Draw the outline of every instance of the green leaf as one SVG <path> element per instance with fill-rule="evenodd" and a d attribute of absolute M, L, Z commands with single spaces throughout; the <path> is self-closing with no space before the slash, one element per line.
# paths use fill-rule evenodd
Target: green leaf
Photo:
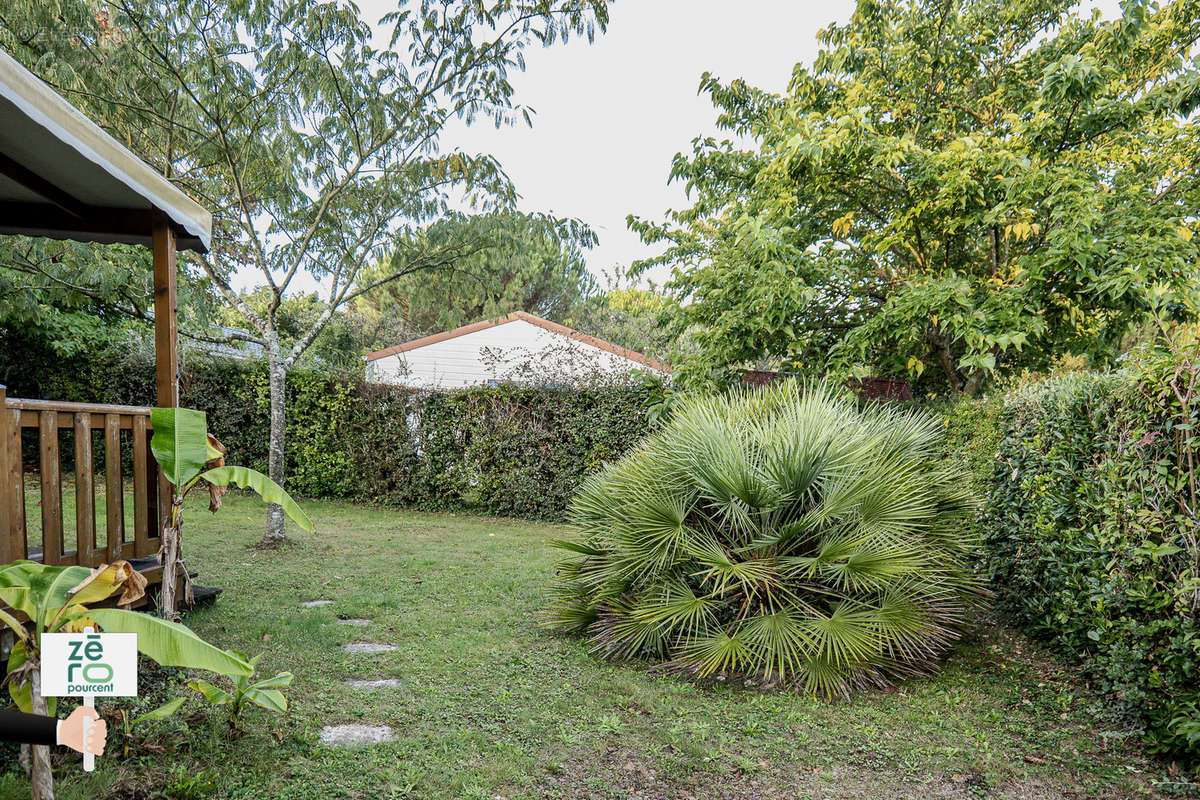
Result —
<path fill-rule="evenodd" d="M 294 679 L 294 675 L 290 672 L 284 671 L 272 677 L 253 683 L 250 688 L 263 690 L 270 689 L 279 689 L 288 687 Z"/>
<path fill-rule="evenodd" d="M 188 682 L 188 686 L 202 695 L 207 700 L 215 705 L 224 705 L 233 702 L 234 697 L 227 692 L 202 679 L 195 679 Z"/>
<path fill-rule="evenodd" d="M 253 669 L 245 660 L 206 642 L 185 626 L 152 615 L 119 609 L 91 609 L 87 613 L 106 633 L 137 633 L 139 651 L 163 666 L 179 666 L 206 670 L 227 675 L 250 675 Z"/>
<path fill-rule="evenodd" d="M 9 694 L 17 708 L 24 713 L 32 713 L 31 687 L 28 680 L 17 681 L 10 679 L 7 684 Z M 27 662 L 27 649 L 25 641 L 18 641 L 11 650 L 7 665 L 7 674 L 11 675 Z"/>
<path fill-rule="evenodd" d="M 29 561 L 19 561 L 0 569 L 0 600 L 12 608 L 21 611 L 37 624 L 39 630 L 45 630 L 60 610 L 70 600 L 69 591 L 89 577 L 91 570 L 78 566 L 51 566 Z"/>
<path fill-rule="evenodd" d="M 132 720 L 132 724 L 137 724 L 144 721 L 157 720 L 162 720 L 174 714 L 187 700 L 187 696 L 181 696 L 171 700 L 155 709 Z"/>
<path fill-rule="evenodd" d="M 280 713 L 285 712 L 288 706 L 287 701 L 283 694 L 276 689 L 266 689 L 250 688 L 245 695 L 246 700 L 264 709 Z"/>
<path fill-rule="evenodd" d="M 210 459 L 208 442 L 206 417 L 203 412 L 181 408 L 154 408 L 151 413 L 153 432 L 151 447 L 154 457 L 163 470 L 168 480 L 176 487 L 182 487 L 195 478 Z"/>
<path fill-rule="evenodd" d="M 314 525 L 306 514 L 284 489 L 265 475 L 249 468 L 238 466 L 223 466 L 206 471 L 200 477 L 213 485 L 222 486 L 234 485 L 252 489 L 262 496 L 264 501 L 280 505 L 289 518 L 310 534 L 314 531 Z"/>
<path fill-rule="evenodd" d="M 32 713 L 32 701 L 31 686 L 27 679 L 18 683 L 10 679 L 7 683 L 10 696 L 19 710 L 28 713 Z M 18 641 L 11 650 L 6 671 L 10 675 L 26 663 L 28 653 L 25 641 Z M 48 713 L 52 715 L 56 712 L 57 704 L 57 698 L 46 698 Z"/>

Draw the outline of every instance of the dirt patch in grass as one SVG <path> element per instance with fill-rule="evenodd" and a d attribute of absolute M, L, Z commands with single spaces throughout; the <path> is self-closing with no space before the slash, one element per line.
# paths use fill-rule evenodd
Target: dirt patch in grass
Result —
<path fill-rule="evenodd" d="M 565 800 L 579 798 L 621 798 L 625 800 L 810 800 L 861 800 L 883 798 L 890 800 L 1070 800 L 1124 800 L 1132 796 L 1126 790 L 1090 792 L 1045 779 L 1022 779 L 991 786 L 985 776 L 976 772 L 939 775 L 916 779 L 890 772 L 866 772 L 854 767 L 781 769 L 762 761 L 751 775 L 738 769 L 724 770 L 718 768 L 695 771 L 685 777 L 664 774 L 660 766 L 628 748 L 613 747 L 600 754 L 561 763 L 548 771 L 537 797 Z M 1146 786 L 1137 796 L 1160 797 Z M 509 799 L 521 795 L 497 795 Z"/>

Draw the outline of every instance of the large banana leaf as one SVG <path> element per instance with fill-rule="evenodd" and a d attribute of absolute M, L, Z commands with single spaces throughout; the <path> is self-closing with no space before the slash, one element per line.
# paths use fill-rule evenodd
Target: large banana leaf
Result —
<path fill-rule="evenodd" d="M 128 561 L 119 560 L 93 570 L 88 578 L 70 590 L 70 603 L 85 606 L 102 601 L 121 591 L 118 605 L 128 605 L 144 596 L 146 580 Z"/>
<path fill-rule="evenodd" d="M 200 475 L 202 479 L 214 485 L 223 487 L 231 484 L 252 489 L 262 496 L 264 501 L 280 505 L 288 516 L 305 531 L 312 533 L 314 529 L 313 523 L 301 508 L 287 493 L 284 489 L 265 475 L 249 468 L 238 466 L 222 466 L 207 471 Z"/>
<path fill-rule="evenodd" d="M 206 417 L 203 412 L 181 408 L 156 408 L 151 411 L 151 419 L 154 431 L 151 441 L 151 448 L 155 458 L 164 471 L 168 480 L 176 487 L 182 487 L 198 475 L 211 457 L 208 442 Z"/>
<path fill-rule="evenodd" d="M 85 567 L 75 566 L 51 566 L 29 561 L 18 561 L 0 570 L 0 601 L 24 613 L 34 621 L 39 630 L 43 630 L 50 625 L 61 608 L 69 602 L 71 590 L 89 577 L 92 571 Z"/>
<path fill-rule="evenodd" d="M 136 633 L 138 649 L 149 658 L 164 666 L 179 666 L 206 670 L 232 676 L 252 674 L 252 668 L 245 660 L 205 642 L 185 626 L 152 615 L 118 609 L 91 609 L 86 612 L 106 633 Z"/>

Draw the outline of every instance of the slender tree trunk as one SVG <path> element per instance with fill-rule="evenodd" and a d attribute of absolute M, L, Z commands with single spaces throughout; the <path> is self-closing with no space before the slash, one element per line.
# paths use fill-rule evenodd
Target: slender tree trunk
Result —
<path fill-rule="evenodd" d="M 269 357 L 270 417 L 269 458 L 269 477 L 281 486 L 285 484 L 285 399 L 286 373 L 280 358 L 277 342 L 272 342 L 268 348 Z M 277 504 L 268 504 L 267 519 L 263 545 L 268 546 L 276 546 L 286 541 L 285 518 L 282 507 Z"/>
<path fill-rule="evenodd" d="M 955 394 L 961 394 L 963 390 L 963 382 L 953 362 L 950 352 L 942 335 L 936 328 L 929 326 L 926 331 L 926 341 L 934 353 Z"/>
<path fill-rule="evenodd" d="M 31 773 L 32 795 L 33 800 L 54 800 L 53 775 L 50 759 L 50 747 L 39 745 L 32 747 L 32 766 Z M 35 666 L 29 673 L 31 693 L 32 712 L 36 714 L 47 715 L 48 711 L 45 699 L 42 695 L 40 669 Z"/>
<path fill-rule="evenodd" d="M 160 610 L 164 618 L 170 620 L 177 620 L 177 589 L 182 570 L 180 568 L 180 545 L 182 517 L 182 501 L 174 490 L 172 496 L 172 506 L 162 532 L 162 541 L 160 558 L 163 568 L 160 601 Z"/>

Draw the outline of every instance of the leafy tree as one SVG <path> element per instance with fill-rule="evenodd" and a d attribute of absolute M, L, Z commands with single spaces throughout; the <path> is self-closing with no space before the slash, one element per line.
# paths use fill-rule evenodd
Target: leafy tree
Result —
<path fill-rule="evenodd" d="M 1200 199 L 1200 138 L 1192 115 L 1200 101 L 1200 69 L 1188 56 L 1200 38 L 1200 2 L 1125 2 L 1121 19 L 1082 18 L 1069 0 L 861 0 L 850 21 L 820 33 L 821 50 L 812 67 L 798 65 L 784 97 L 706 76 L 702 82 L 731 138 L 695 140 L 691 156 L 677 156 L 671 176 L 686 181 L 696 203 L 659 224 L 630 220 L 645 239 L 672 245 L 659 261 L 678 266 L 670 288 L 683 302 L 676 324 L 696 327 L 700 356 L 681 363 L 684 380 L 717 382 L 747 363 L 762 361 L 805 369 L 918 375 L 931 366 L 954 392 L 973 393 L 996 371 L 1043 365 L 1057 353 L 1087 353 L 1100 363 L 1116 354 L 1123 333 L 1149 319 L 1164 327 L 1196 315 L 1196 209 Z"/>
<path fill-rule="evenodd" d="M 454 215 L 413 234 L 407 246 L 433 250 L 461 240 L 478 242 L 478 249 L 446 269 L 406 276 L 359 300 L 358 308 L 370 318 L 392 317 L 402 319 L 413 333 L 421 335 L 447 330 L 467 323 L 520 310 L 560 322 L 597 289 L 582 254 L 597 241 L 590 228 L 577 221 L 509 211 L 483 215 Z M 392 269 L 388 259 L 365 271 L 359 281 L 370 284 Z"/>
<path fill-rule="evenodd" d="M 339 308 L 330 316 L 323 329 L 297 361 L 299 367 L 318 368 L 352 377 L 361 377 L 364 369 L 363 355 L 368 351 L 375 337 L 375 327 L 355 311 Z M 292 294 L 281 299 L 274 313 L 282 348 L 289 349 L 306 334 L 327 309 L 327 302 L 316 292 Z M 266 314 L 274 299 L 269 289 L 262 287 L 241 294 L 242 300 L 260 315 Z M 235 327 L 246 324 L 237 309 L 225 306 L 215 311 L 214 318 L 224 325 Z"/>
<path fill-rule="evenodd" d="M 278 484 L 284 482 L 285 376 L 337 312 L 358 297 L 409 273 L 442 268 L 477 250 L 475 241 L 446 240 L 433 245 L 411 234 L 464 197 L 484 208 L 510 203 L 515 192 L 494 158 L 448 151 L 440 144 L 444 128 L 453 117 L 507 124 L 530 115 L 514 103 L 508 70 L 523 68 L 525 48 L 536 41 L 548 45 L 574 34 L 591 35 L 607 24 L 607 0 L 493 0 L 460 4 L 407 0 L 381 21 L 393 30 L 386 50 L 372 45 L 372 31 L 353 4 L 300 0 L 264 3 L 223 3 L 212 0 L 105 0 L 98 14 L 87 0 L 63 0 L 55 5 L 22 0 L 2 19 L 16 56 L 215 213 L 213 253 L 194 263 L 227 304 L 241 315 L 247 334 L 232 334 L 264 346 L 270 371 L 271 419 L 269 473 Z M 280 335 L 278 309 L 301 271 L 320 280 L 326 308 L 288 348 Z M 238 270 L 258 270 L 273 300 L 261 314 L 233 290 L 229 279 Z M 265 540 L 284 538 L 283 510 L 271 505 Z M 387 254 L 390 266 L 369 283 L 358 280 L 364 268 Z"/>
<path fill-rule="evenodd" d="M 607 290 L 588 298 L 560 321 L 582 332 L 653 357 L 662 357 L 670 350 L 681 351 L 683 346 L 668 322 L 678 309 L 674 299 L 654 290 L 613 281 Z"/>

